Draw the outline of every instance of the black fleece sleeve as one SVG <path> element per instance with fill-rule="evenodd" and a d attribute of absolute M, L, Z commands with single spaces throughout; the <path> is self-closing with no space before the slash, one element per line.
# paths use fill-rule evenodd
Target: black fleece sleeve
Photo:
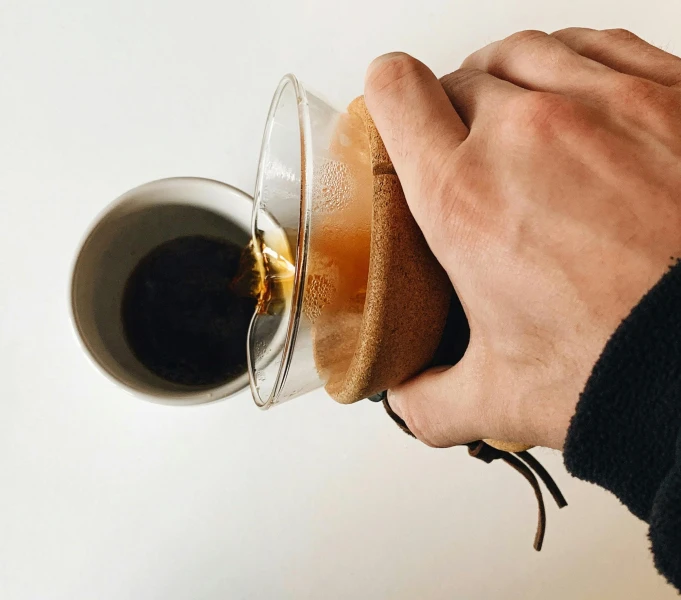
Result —
<path fill-rule="evenodd" d="M 582 394 L 568 432 L 564 452 L 565 465 L 572 475 L 610 490 L 638 517 L 650 524 L 649 535 L 657 569 L 681 592 L 681 264 L 677 263 L 641 301 L 609 340 Z"/>

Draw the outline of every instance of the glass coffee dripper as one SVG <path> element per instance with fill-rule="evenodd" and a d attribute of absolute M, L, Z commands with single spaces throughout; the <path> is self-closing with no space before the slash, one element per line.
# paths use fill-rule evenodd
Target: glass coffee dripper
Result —
<path fill-rule="evenodd" d="M 265 409 L 323 386 L 331 393 L 341 382 L 353 356 L 359 338 L 368 278 L 372 203 L 372 173 L 369 140 L 364 125 L 358 117 L 334 108 L 317 94 L 307 89 L 292 75 L 286 75 L 279 84 L 270 107 L 262 145 L 253 207 L 252 236 L 263 283 L 257 311 L 251 322 L 248 338 L 248 366 L 251 390 L 257 405 Z"/>
<path fill-rule="evenodd" d="M 339 384 L 357 345 L 368 278 L 372 188 L 369 140 L 359 117 L 335 109 L 289 74 L 278 85 L 268 116 L 261 153 L 254 199 L 227 184 L 194 178 L 173 178 L 142 185 L 123 194 L 101 213 L 87 233 L 77 255 L 72 275 L 72 312 L 75 331 L 93 362 L 123 387 L 148 400 L 172 404 L 213 402 L 233 395 L 249 383 L 257 405 L 266 408 L 325 385 L 328 390 Z M 143 256 L 165 241 L 188 235 L 206 235 L 232 242 L 243 249 L 241 268 L 231 283 L 233 293 L 257 298 L 257 309 L 248 327 L 246 371 L 234 380 L 213 386 L 173 385 L 152 375 L 130 347 L 121 317 L 123 292 L 130 274 Z M 175 210 L 201 212 L 201 218 L 172 218 Z"/>

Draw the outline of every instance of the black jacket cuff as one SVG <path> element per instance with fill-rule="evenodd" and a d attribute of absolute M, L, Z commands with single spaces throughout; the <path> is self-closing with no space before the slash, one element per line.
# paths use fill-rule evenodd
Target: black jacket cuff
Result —
<path fill-rule="evenodd" d="M 677 263 L 641 301 L 619 327 L 607 344 L 593 371 L 581 396 L 567 435 L 564 452 L 565 465 L 572 475 L 610 490 L 638 517 L 651 524 L 650 536 L 657 567 L 681 590 L 681 380 L 681 264 Z"/>

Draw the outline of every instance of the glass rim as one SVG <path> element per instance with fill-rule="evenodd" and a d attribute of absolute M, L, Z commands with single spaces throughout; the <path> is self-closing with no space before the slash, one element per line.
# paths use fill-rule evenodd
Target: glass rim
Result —
<path fill-rule="evenodd" d="M 265 158 L 267 154 L 275 116 L 284 93 L 288 87 L 292 86 L 296 99 L 300 140 L 301 186 L 299 220 L 294 260 L 294 277 L 291 304 L 280 361 L 274 384 L 268 397 L 263 400 L 257 386 L 254 359 L 251 354 L 251 336 L 254 323 L 258 317 L 257 312 L 253 317 L 248 330 L 247 367 L 250 387 L 255 404 L 261 409 L 266 410 L 275 404 L 288 375 L 301 317 L 306 275 L 312 208 L 312 185 L 313 169 L 309 109 L 307 97 L 304 87 L 295 75 L 289 73 L 281 79 L 275 92 L 269 110 L 262 141 L 256 179 L 251 227 L 251 235 L 255 247 L 259 243 L 258 234 L 258 221 L 261 217 L 263 184 L 265 175 Z"/>

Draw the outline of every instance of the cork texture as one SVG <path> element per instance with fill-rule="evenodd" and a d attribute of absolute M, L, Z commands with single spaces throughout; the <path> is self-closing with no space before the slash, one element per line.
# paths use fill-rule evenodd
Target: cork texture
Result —
<path fill-rule="evenodd" d="M 431 361 L 442 335 L 453 290 L 446 273 L 434 257 L 410 212 L 399 181 L 379 134 L 367 110 L 362 98 L 357 98 L 348 108 L 349 113 L 358 116 L 365 124 L 369 137 L 373 177 L 373 197 L 369 275 L 358 345 L 343 379 L 327 383 L 326 391 L 337 401 L 346 404 L 355 402 L 401 383 L 424 369 Z"/>
<path fill-rule="evenodd" d="M 350 404 L 400 384 L 425 369 L 432 360 L 442 336 L 453 290 L 447 275 L 430 250 L 408 207 L 402 188 L 386 149 L 362 98 L 358 97 L 349 105 L 348 112 L 364 121 L 369 138 L 373 177 L 373 197 L 369 276 L 358 344 L 344 377 L 328 383 L 325 390 L 339 403 Z M 519 452 L 531 448 L 524 444 L 491 440 L 484 440 L 491 446 L 507 452 Z M 331 336 L 323 344 L 325 352 L 330 352 L 331 345 L 343 343 Z"/>
<path fill-rule="evenodd" d="M 493 447 L 499 450 L 512 453 L 521 452 L 531 449 L 533 447 L 528 445 L 520 443 L 500 441 L 497 440 L 485 439 L 484 442 Z"/>
<path fill-rule="evenodd" d="M 395 174 L 395 170 L 379 133 L 375 126 L 364 101 L 364 97 L 357 97 L 348 107 L 348 114 L 359 117 L 365 125 L 369 139 L 373 175 L 384 174 Z"/>

